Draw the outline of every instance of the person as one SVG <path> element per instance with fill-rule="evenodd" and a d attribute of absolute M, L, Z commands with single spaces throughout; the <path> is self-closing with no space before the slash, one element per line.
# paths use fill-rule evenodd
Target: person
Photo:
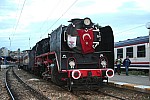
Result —
<path fill-rule="evenodd" d="M 2 62 L 0 58 L 0 60 L 0 70 L 1 72 L 1 68 Z"/>
<path fill-rule="evenodd" d="M 129 58 L 129 56 L 127 56 L 125 60 L 124 58 L 123 65 L 125 66 L 126 72 L 127 77 L 128 75 L 128 69 L 131 63 L 131 62 Z"/>
<path fill-rule="evenodd" d="M 117 72 L 119 76 L 121 72 L 120 68 L 121 70 L 122 59 L 120 57 L 119 55 L 115 62 L 117 67 Z"/>
<path fill-rule="evenodd" d="M 0 72 L 2 68 L 1 69 L 1 65 L 3 65 L 3 58 L 0 58 Z"/>

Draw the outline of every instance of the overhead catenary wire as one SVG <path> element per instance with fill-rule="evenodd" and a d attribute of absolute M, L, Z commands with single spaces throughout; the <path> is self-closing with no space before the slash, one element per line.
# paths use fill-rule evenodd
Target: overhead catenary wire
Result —
<path fill-rule="evenodd" d="M 16 32 L 18 25 L 20 21 L 21 16 L 25 5 L 26 0 L 24 0 L 21 10 L 20 15 L 19 13 L 19 17 L 17 21 L 16 25 L 14 29 L 14 32 L 12 34 L 12 39 L 13 41 L 13 37 Z"/>
<path fill-rule="evenodd" d="M 10 39 L 11 34 L 8 36 L 4 36 L 2 37 L 7 37 L 8 38 L 9 36 L 10 47 L 9 47 L 11 50 L 11 37 Z M 19 1 L 17 9 L 18 10 L 20 2 L 21 1 Z M 15 28 L 15 24 L 14 23 L 13 30 Z M 17 12 L 15 18 L 17 19 Z M 7 6 L 7 8 L 9 7 L 11 6 Z M 13 36 L 13 31 L 12 34 Z M 1 37 L 1 36 L 0 35 L 0 37 Z M 2 41 L 1 40 L 1 42 L 2 42 Z M 3 42 L 4 42 L 4 41 L 3 40 Z M 6 41 L 5 40 L 5 42 L 6 42 Z M 7 42 L 8 42 L 8 41 L 7 40 Z"/>
<path fill-rule="evenodd" d="M 45 22 L 49 19 L 50 19 L 48 16 L 46 20 L 43 25 L 45 24 L 45 23 L 48 24 L 50 24 L 49 26 L 47 26 L 45 25 L 47 27 L 45 29 L 43 28 L 43 33 L 42 34 L 45 33 L 43 34 L 47 34 L 48 32 L 44 33 L 44 30 L 45 32 L 47 30 L 48 31 L 52 29 L 50 28 L 54 28 L 52 27 L 56 24 L 52 22 L 53 23 L 48 23 Z M 127 28 L 122 30 L 116 31 L 118 32 L 114 33 L 119 35 L 129 31 L 130 33 L 130 31 L 141 27 L 137 26 L 137 27 L 133 27 L 135 28 L 129 27 L 132 29 Z M 61 18 L 62 20 L 61 15 L 62 14 L 63 17 L 64 15 L 62 13 L 68 8 L 69 6 L 68 4 L 67 7 L 67 8 L 63 9 L 63 12 L 62 11 L 60 15 L 56 17 L 57 18 L 53 21 L 56 21 L 57 24 L 59 20 L 60 22 Z M 16 34 L 17 33 L 18 33 L 17 30 L 16 32 L 15 34 L 15 32 L 14 31 L 15 35 L 13 35 L 13 39 L 14 38 L 13 41 L 16 41 L 14 37 L 15 37 L 16 37 Z M 32 44 L 32 37 L 29 36 L 27 39 L 29 42 L 29 37 Z M 19 26 L 18 27 L 18 29 L 16 26 L 13 28 L 17 28 L 15 29 L 18 30 Z M 23 4 L 23 1 L 22 1 L 20 7 L 21 9 L 21 5 Z M 23 17 L 23 14 L 22 17 L 20 15 L 21 18 L 18 19 L 21 21 L 20 19 Z M 73 2 L 76 0 L 70 2 L 70 6 L 71 4 L 71 2 Z M 19 21 L 15 21 L 18 23 L 19 24 Z M 39 35 L 41 35 L 41 39 L 42 37 L 42 36 L 40 33 Z M 11 39 L 11 36 L 7 36 L 10 37 Z M 143 25 L 141 26 L 146 26 L 144 25 Z M 19 42 L 18 39 L 17 41 Z M 19 15 L 19 13 L 17 14 Z M 52 25 L 51 27 L 50 25 L 51 25 Z M 40 37 L 38 35 L 37 36 Z M 27 4 L 27 3 L 26 2 L 26 4 Z M 20 13 L 20 10 L 19 11 Z M 45 16 L 45 18 L 46 18 L 46 17 Z M 35 38 L 35 37 L 34 36 L 34 38 Z M 8 41 L 8 38 L 7 39 Z M 24 39 L 23 38 L 23 40 L 24 40 Z M 21 1 L 21 0 L 20 0 L 20 1 Z M 19 17 L 19 16 L 18 16 L 18 17 Z M 48 28 L 49 28 L 49 29 L 48 29 Z"/>
<path fill-rule="evenodd" d="M 53 6 L 52 10 L 51 10 L 49 15 L 46 19 L 42 24 L 40 28 L 40 32 L 42 28 L 46 23 L 49 19 L 53 13 L 54 11 L 55 13 L 55 11 L 58 6 L 60 2 L 60 0 L 58 0 L 58 2 Z M 40 37 L 42 37 L 42 32 L 41 35 Z"/>
<path fill-rule="evenodd" d="M 17 16 L 19 12 L 18 10 L 20 5 L 20 0 L 19 1 L 17 8 L 16 14 L 15 18 L 17 19 Z M 17 20 L 16 20 L 13 26 L 13 30 L 11 34 L 9 35 L 13 35 L 14 31 L 16 26 Z"/>
<path fill-rule="evenodd" d="M 22 13 L 23 9 L 25 5 L 26 0 L 24 0 L 21 10 L 20 15 L 19 13 L 19 18 L 17 19 L 17 14 L 16 15 L 17 22 L 16 20 L 16 24 L 14 24 L 14 28 L 12 29 L 14 29 L 12 33 L 12 35 L 11 33 L 8 37 L 10 42 L 10 47 L 9 48 L 11 49 L 13 39 L 14 35 L 15 34 L 20 20 Z M 17 10 L 19 8 L 19 4 L 20 4 L 19 2 Z M 12 36 L 12 37 L 9 36 L 13 35 Z"/>
<path fill-rule="evenodd" d="M 75 4 L 78 0 L 75 0 L 68 8 L 56 21 L 43 33 L 45 34 L 42 34 L 40 38 L 42 38 L 42 35 L 45 35 L 57 22 L 70 10 Z"/>
<path fill-rule="evenodd" d="M 136 26 L 136 27 L 125 30 L 120 32 L 114 34 L 116 35 L 129 31 L 139 28 L 145 26 L 144 24 L 142 25 Z"/>

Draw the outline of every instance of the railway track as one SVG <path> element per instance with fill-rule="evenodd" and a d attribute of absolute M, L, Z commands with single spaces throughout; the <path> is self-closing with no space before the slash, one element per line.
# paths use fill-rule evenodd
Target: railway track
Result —
<path fill-rule="evenodd" d="M 79 90 L 73 90 L 73 92 L 68 92 L 66 87 L 59 87 L 54 84 L 53 83 L 49 81 L 45 81 L 41 79 L 38 78 L 38 81 L 30 80 L 31 79 L 37 79 L 33 75 L 26 72 L 22 70 L 16 70 L 17 74 L 27 83 L 35 89 L 46 96 L 50 96 L 52 100 L 68 100 L 72 99 L 77 100 L 109 100 L 134 100 L 139 98 L 141 100 L 148 100 L 150 99 L 149 95 L 143 93 L 142 95 L 141 93 L 132 91 L 114 87 L 106 85 L 97 90 Z"/>
<path fill-rule="evenodd" d="M 30 74 L 22 70 L 16 70 L 17 73 L 24 73 L 24 75 L 20 74 L 19 75 L 21 78 L 29 84 L 31 85 L 29 86 L 35 86 L 33 87 L 37 89 L 35 90 L 39 90 L 40 92 L 44 92 L 43 95 L 44 93 L 47 97 L 47 94 L 51 95 L 52 99 L 53 100 L 72 100 L 70 99 L 77 100 L 84 100 L 91 99 L 89 100 L 102 99 L 108 99 L 115 100 L 119 100 L 121 99 L 117 99 L 113 97 L 111 97 L 107 95 L 107 96 L 103 94 L 92 92 L 94 91 L 91 91 L 87 90 L 89 91 L 81 90 L 76 90 L 72 92 L 68 92 L 67 87 L 60 87 L 56 85 L 49 81 L 45 81 L 40 79 L 38 81 L 34 81 L 34 80 L 31 82 L 31 78 L 32 80 L 33 78 L 34 77 L 36 76 L 32 76 L 29 78 Z M 29 75 L 26 75 L 27 74 Z"/>
<path fill-rule="evenodd" d="M 8 91 L 12 100 L 50 100 L 50 99 L 46 97 L 39 92 L 34 89 L 33 88 L 29 86 L 25 83 L 14 73 L 13 68 L 9 68 L 6 72 L 6 78 L 5 83 Z"/>
<path fill-rule="evenodd" d="M 86 88 L 82 89 L 78 89 L 80 90 L 76 89 L 71 92 L 73 96 L 74 95 L 77 96 L 79 100 L 100 100 L 98 99 L 102 100 L 100 99 L 105 100 L 103 99 L 110 100 L 125 100 L 127 99 L 123 99 L 123 98 L 116 95 L 111 94 L 107 93 L 106 93 L 103 91 L 88 89 L 84 89 Z M 67 90 L 67 87 L 61 87 L 65 90 Z"/>
<path fill-rule="evenodd" d="M 127 100 L 117 95 L 112 94 L 108 93 L 105 92 L 105 91 L 97 90 L 99 91 L 95 91 L 101 94 L 115 98 L 118 100 Z"/>
<path fill-rule="evenodd" d="M 109 100 L 126 100 L 122 98 L 117 96 L 108 94 L 103 92 L 91 90 L 75 90 L 71 92 L 73 93 L 71 94 L 78 96 L 79 100 L 106 100 L 104 99 Z"/>
<path fill-rule="evenodd" d="M 150 94 L 142 92 L 129 89 L 123 88 L 121 88 L 105 84 L 104 84 L 103 88 L 102 88 L 97 91 L 94 92 L 105 94 L 103 95 L 109 95 L 107 96 L 113 97 L 119 100 L 139 100 L 137 99 L 142 100 L 149 100 L 150 98 Z"/>
<path fill-rule="evenodd" d="M 5 69 L 1 69 L 0 72 L 0 100 L 10 100 L 10 96 L 7 91 L 5 84 L 6 70 Z"/>
<path fill-rule="evenodd" d="M 124 88 L 122 88 L 111 86 L 106 84 L 105 83 L 102 87 L 96 90 L 91 90 L 93 89 L 89 90 L 87 88 L 87 92 L 85 89 L 84 91 L 76 90 L 73 91 L 72 94 L 78 96 L 79 99 L 82 100 L 88 100 L 86 99 L 90 100 L 88 99 L 93 100 L 103 99 L 112 100 L 139 100 L 137 99 L 142 100 L 150 100 L 150 95 L 147 93 L 137 91 Z M 67 91 L 67 88 L 63 88 L 66 89 Z"/>
<path fill-rule="evenodd" d="M 60 87 L 49 81 L 44 80 L 30 73 L 25 71 L 26 70 L 18 70 L 14 68 L 14 70 L 20 78 L 30 86 L 32 87 L 47 97 L 50 97 L 51 100 L 73 100 L 71 99 L 75 100 L 79 100 L 77 96 L 73 95 L 71 95 L 73 94 L 65 90 Z"/>

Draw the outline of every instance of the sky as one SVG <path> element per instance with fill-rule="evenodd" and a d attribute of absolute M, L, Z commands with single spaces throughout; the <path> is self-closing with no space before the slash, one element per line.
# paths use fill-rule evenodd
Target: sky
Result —
<path fill-rule="evenodd" d="M 19 47 L 21 51 L 23 50 L 27 50 L 33 47 L 36 43 L 37 42 L 44 38 L 48 36 L 48 33 L 51 33 L 53 29 L 54 30 L 61 25 L 67 25 L 69 24 L 68 20 L 75 18 L 83 18 L 87 17 L 91 18 L 92 22 L 97 23 L 101 26 L 107 26 L 107 25 L 111 26 L 114 34 L 114 41 L 116 42 L 134 38 L 148 35 L 149 30 L 145 27 L 146 23 L 150 22 L 150 0 L 0 0 L 0 48 L 5 47 L 12 51 L 17 51 Z"/>

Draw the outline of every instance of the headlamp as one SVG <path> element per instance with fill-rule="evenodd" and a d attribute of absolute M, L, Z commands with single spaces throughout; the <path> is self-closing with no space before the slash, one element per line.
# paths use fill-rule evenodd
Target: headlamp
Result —
<path fill-rule="evenodd" d="M 91 20 L 89 18 L 85 18 L 84 20 L 84 24 L 87 25 L 87 26 L 91 24 Z"/>
<path fill-rule="evenodd" d="M 103 68 L 106 68 L 107 63 L 104 59 L 102 62 L 101 60 L 101 64 Z"/>
<path fill-rule="evenodd" d="M 72 70 L 73 68 L 74 70 L 75 65 L 75 61 L 74 60 L 70 60 L 69 63 L 69 64 Z"/>

